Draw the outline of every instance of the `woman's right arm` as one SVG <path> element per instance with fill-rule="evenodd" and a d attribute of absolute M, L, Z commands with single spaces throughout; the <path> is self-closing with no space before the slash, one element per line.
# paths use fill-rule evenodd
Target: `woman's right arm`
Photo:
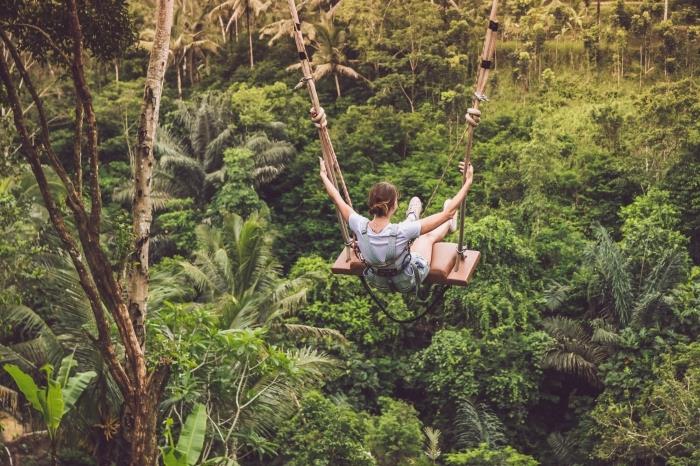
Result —
<path fill-rule="evenodd" d="M 470 164 L 467 169 L 465 181 L 456 195 L 448 202 L 443 211 L 424 218 L 420 220 L 421 229 L 419 234 L 424 234 L 433 230 L 452 218 L 466 196 L 473 182 L 473 166 Z M 463 171 L 464 167 L 463 161 L 460 164 L 460 171 Z"/>

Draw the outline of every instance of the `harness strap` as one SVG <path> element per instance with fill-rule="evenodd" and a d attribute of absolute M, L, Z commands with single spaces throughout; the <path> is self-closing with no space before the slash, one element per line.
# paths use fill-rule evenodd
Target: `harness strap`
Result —
<path fill-rule="evenodd" d="M 387 254 L 384 262 L 387 263 L 394 261 L 398 256 L 396 249 L 396 243 L 398 232 L 398 226 L 395 224 L 389 224 L 389 237 L 387 249 Z"/>
<path fill-rule="evenodd" d="M 398 233 L 398 225 L 394 224 L 389 224 L 387 252 L 383 261 L 379 258 L 370 243 L 368 234 L 369 220 L 366 218 L 360 226 L 360 230 L 357 236 L 357 241 L 360 251 L 359 256 L 365 266 L 362 276 L 366 277 L 368 271 L 371 270 L 375 273 L 375 280 L 381 280 L 384 285 L 392 292 L 398 292 L 399 290 L 396 285 L 395 279 L 398 274 L 405 273 L 406 268 L 410 267 L 414 279 L 416 295 L 417 295 L 419 284 L 419 274 L 411 260 L 410 247 L 410 242 L 403 251 L 398 251 L 396 245 Z M 378 273 L 382 269 L 394 269 L 395 275 L 389 276 Z M 397 262 L 403 257 L 400 263 Z"/>

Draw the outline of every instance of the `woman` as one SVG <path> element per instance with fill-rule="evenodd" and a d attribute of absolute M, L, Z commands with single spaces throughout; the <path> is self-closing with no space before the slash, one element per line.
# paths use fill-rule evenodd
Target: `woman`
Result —
<path fill-rule="evenodd" d="M 471 164 L 467 167 L 466 179 L 462 187 L 454 197 L 445 201 L 442 211 L 420 220 L 422 205 L 419 197 L 414 197 L 410 200 L 405 220 L 397 224 L 391 223 L 391 218 L 398 208 L 398 192 L 395 186 L 386 182 L 381 182 L 374 185 L 369 192 L 368 203 L 371 220 L 356 213 L 344 200 L 327 175 L 325 164 L 320 158 L 320 175 L 327 193 L 338 209 L 357 239 L 360 251 L 365 261 L 369 265 L 364 274 L 378 288 L 406 293 L 416 289 L 429 274 L 433 244 L 442 240 L 447 234 L 456 230 L 457 223 L 456 212 L 471 187 L 473 176 L 473 168 Z M 460 172 L 465 168 L 460 162 Z"/>

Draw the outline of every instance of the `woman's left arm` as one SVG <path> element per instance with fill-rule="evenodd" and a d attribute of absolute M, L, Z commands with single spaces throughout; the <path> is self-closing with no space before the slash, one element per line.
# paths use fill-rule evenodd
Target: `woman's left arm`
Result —
<path fill-rule="evenodd" d="M 340 212 L 345 222 L 348 222 L 351 215 L 355 211 L 345 201 L 337 189 L 333 184 L 327 175 L 326 166 L 322 158 L 319 157 L 320 167 L 320 175 L 327 193 Z"/>

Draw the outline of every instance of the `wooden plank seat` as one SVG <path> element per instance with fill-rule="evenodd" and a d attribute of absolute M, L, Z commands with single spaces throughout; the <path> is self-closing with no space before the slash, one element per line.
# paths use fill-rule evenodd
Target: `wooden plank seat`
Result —
<path fill-rule="evenodd" d="M 455 271 L 455 262 L 459 257 L 456 243 L 439 242 L 434 244 L 433 248 L 429 274 L 425 281 L 430 284 L 434 283 L 461 286 L 466 286 L 473 274 L 480 259 L 480 252 L 467 250 L 459 265 L 459 269 Z M 352 249 L 349 261 L 344 248 L 332 267 L 332 273 L 360 276 L 364 269 L 364 265 Z"/>

